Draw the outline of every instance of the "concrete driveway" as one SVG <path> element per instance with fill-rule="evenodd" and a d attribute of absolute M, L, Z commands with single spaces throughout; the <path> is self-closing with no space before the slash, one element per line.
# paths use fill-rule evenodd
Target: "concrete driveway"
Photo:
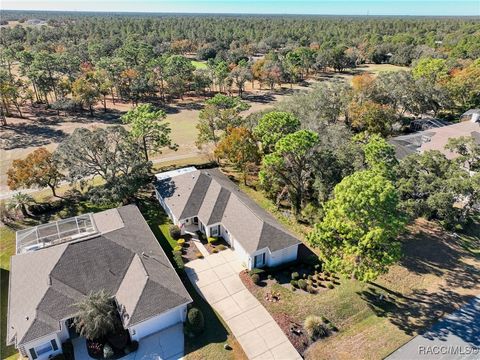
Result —
<path fill-rule="evenodd" d="M 272 317 L 256 298 L 248 291 L 241 281 L 238 275 L 244 268 L 231 248 L 208 256 L 203 259 L 197 259 L 186 264 L 186 271 L 191 281 L 199 292 L 222 317 L 236 337 L 249 359 L 276 359 L 287 360 L 302 359 L 298 353 Z"/>

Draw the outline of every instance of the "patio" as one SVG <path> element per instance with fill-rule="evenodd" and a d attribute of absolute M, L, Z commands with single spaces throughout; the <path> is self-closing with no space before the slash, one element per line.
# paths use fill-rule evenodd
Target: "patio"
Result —
<path fill-rule="evenodd" d="M 183 357 L 184 342 L 183 325 L 180 323 L 151 335 L 140 340 L 138 350 L 121 358 L 123 360 L 171 360 L 178 359 Z M 85 338 L 79 337 L 72 341 L 74 348 L 75 359 L 90 360 L 94 360 L 87 354 L 86 342 Z"/>

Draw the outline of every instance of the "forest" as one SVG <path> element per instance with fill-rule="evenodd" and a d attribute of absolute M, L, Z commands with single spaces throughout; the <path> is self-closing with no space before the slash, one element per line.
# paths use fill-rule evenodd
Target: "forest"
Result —
<path fill-rule="evenodd" d="M 420 216 L 438 220 L 448 229 L 468 222 L 479 200 L 479 177 L 468 175 L 478 164 L 479 146 L 466 137 L 449 143 L 449 150 L 461 156 L 454 160 L 434 151 L 413 155 L 399 161 L 387 138 L 410 131 L 409 122 L 419 117 L 429 116 L 455 122 L 464 111 L 480 106 L 480 22 L 474 18 L 424 18 L 276 16 L 161 16 L 133 14 L 112 15 L 96 14 L 5 12 L 1 33 L 1 56 L 0 85 L 3 126 L 8 129 L 8 119 L 24 117 L 23 111 L 30 106 L 55 111 L 61 120 L 83 112 L 91 117 L 111 111 L 119 103 L 128 105 L 127 112 L 118 116 L 115 126 L 89 129 L 80 127 L 60 143 L 53 153 L 43 148 L 37 149 L 22 159 L 15 159 L 7 173 L 10 190 L 34 187 L 49 187 L 55 197 L 60 182 L 80 183 L 92 177 L 102 178 L 103 185 L 90 188 L 87 193 L 91 201 L 106 204 L 127 203 L 148 180 L 152 169 L 151 156 L 167 148 L 176 150 L 179 146 L 172 140 L 170 124 L 165 121 L 169 104 L 181 103 L 187 95 L 199 112 L 191 142 L 208 154 L 215 164 L 236 170 L 246 185 L 258 189 L 279 208 L 288 211 L 297 222 L 317 227 L 310 236 L 312 244 L 330 249 L 331 234 L 347 230 L 332 228 L 349 200 L 348 193 L 371 189 L 364 196 L 372 201 L 389 201 L 377 205 L 384 213 L 369 214 L 362 203 L 352 203 L 345 222 L 372 222 L 382 234 L 348 229 L 360 238 L 374 236 L 379 243 L 391 241 L 403 227 L 406 219 L 412 220 Z M 252 104 L 254 86 L 272 91 L 308 86 L 309 91 L 296 91 L 270 109 L 245 114 Z M 371 280 L 386 270 L 384 265 L 392 263 L 397 257 L 393 252 L 390 259 L 369 259 L 379 263 L 356 275 Z M 380 72 L 375 75 L 354 70 L 371 63 L 401 65 L 400 71 Z M 350 75 L 350 81 L 333 75 Z M 464 167 L 465 160 L 471 165 L 471 170 Z"/>

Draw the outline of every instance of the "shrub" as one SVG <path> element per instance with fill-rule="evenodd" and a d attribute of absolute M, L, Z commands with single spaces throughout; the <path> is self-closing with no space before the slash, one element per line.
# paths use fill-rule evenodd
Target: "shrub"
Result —
<path fill-rule="evenodd" d="M 274 279 L 272 278 L 274 277 L 270 274 L 268 274 L 267 278 L 270 280 Z"/>
<path fill-rule="evenodd" d="M 183 247 L 185 244 L 185 239 L 181 239 L 177 240 L 177 245 Z"/>
<path fill-rule="evenodd" d="M 328 283 L 327 286 L 329 289 L 333 289 L 334 287 L 334 285 L 330 283 Z"/>
<path fill-rule="evenodd" d="M 249 273 L 250 275 L 255 274 L 261 274 L 265 272 L 265 270 L 258 268 L 253 268 L 253 269 L 249 271 Z"/>
<path fill-rule="evenodd" d="M 298 280 L 298 285 L 300 289 L 305 290 L 306 290 L 307 286 L 307 282 L 303 279 L 299 279 L 301 280 Z"/>
<path fill-rule="evenodd" d="M 291 275 L 291 279 L 293 280 L 297 280 L 299 279 L 299 275 L 298 272 L 293 272 Z"/>
<path fill-rule="evenodd" d="M 181 270 L 185 269 L 184 268 L 184 263 L 181 255 L 182 254 L 177 252 L 176 254 L 175 252 L 173 257 L 178 269 Z"/>
<path fill-rule="evenodd" d="M 208 243 L 211 244 L 213 244 L 218 241 L 218 237 L 209 237 L 208 239 Z"/>
<path fill-rule="evenodd" d="M 176 240 L 178 240 L 181 236 L 181 229 L 176 225 L 171 225 L 169 228 L 169 232 L 171 237 Z"/>
<path fill-rule="evenodd" d="M 181 254 L 182 248 L 183 250 L 182 246 L 178 245 L 176 246 L 175 246 L 173 250 L 175 251 L 173 252 L 180 252 Z"/>
<path fill-rule="evenodd" d="M 314 279 L 313 278 L 312 275 L 308 275 L 307 279 L 310 280 Z"/>
<path fill-rule="evenodd" d="M 93 358 L 98 359 L 102 358 L 103 356 L 103 346 L 100 342 L 92 341 L 87 339 L 86 342 L 88 355 Z"/>
<path fill-rule="evenodd" d="M 203 332 L 205 325 L 204 318 L 203 314 L 200 309 L 194 307 L 189 310 L 187 315 L 188 327 L 193 333 L 198 334 L 202 332 Z"/>
<path fill-rule="evenodd" d="M 260 278 L 259 274 L 255 274 L 257 273 L 253 274 L 252 273 L 251 278 L 254 284 L 258 284 L 260 282 Z"/>
<path fill-rule="evenodd" d="M 291 290 L 294 292 L 297 290 L 296 287 L 291 287 Z"/>
<path fill-rule="evenodd" d="M 320 264 L 316 264 L 314 267 L 316 271 L 321 271 L 321 265 Z"/>
<path fill-rule="evenodd" d="M 312 315 L 310 315 L 305 319 L 304 324 L 304 328 L 308 335 L 310 339 L 314 341 L 319 338 L 324 337 L 328 335 L 328 332 L 326 328 L 323 323 L 322 319 L 318 316 Z"/>
<path fill-rule="evenodd" d="M 314 294 L 315 292 L 315 288 L 314 290 L 313 286 L 309 285 L 307 286 L 307 290 L 310 294 Z"/>
<path fill-rule="evenodd" d="M 302 279 L 306 279 L 307 277 L 308 276 L 304 273 L 302 277 L 304 278 Z"/>
<path fill-rule="evenodd" d="M 204 257 L 202 253 L 200 252 L 196 252 L 195 254 L 196 258 L 199 258 L 200 259 Z"/>
<path fill-rule="evenodd" d="M 109 359 L 113 358 L 115 354 L 114 353 L 113 349 L 109 343 L 106 343 L 104 346 L 103 351 L 103 355 L 105 359 Z"/>
<path fill-rule="evenodd" d="M 290 283 L 293 287 L 297 288 L 298 286 L 298 281 L 296 280 L 291 280 Z"/>
<path fill-rule="evenodd" d="M 217 246 L 217 248 L 220 252 L 221 251 L 226 249 L 226 246 L 222 244 L 221 244 Z"/>
<path fill-rule="evenodd" d="M 212 251 L 212 253 L 218 253 L 218 249 L 217 248 L 213 248 Z"/>

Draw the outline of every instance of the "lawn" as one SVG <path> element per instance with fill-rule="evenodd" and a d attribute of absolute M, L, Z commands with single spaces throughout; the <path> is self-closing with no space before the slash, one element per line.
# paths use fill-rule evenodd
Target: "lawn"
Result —
<path fill-rule="evenodd" d="M 340 284 L 333 289 L 324 291 L 314 295 L 298 291 L 292 292 L 289 287 L 270 282 L 266 285 L 256 287 L 253 293 L 273 315 L 288 314 L 298 323 L 302 323 L 307 316 L 312 314 L 326 317 L 341 331 L 311 345 L 305 354 L 305 359 L 378 359 L 383 358 L 403 344 L 420 331 L 428 327 L 442 316 L 451 312 L 468 301 L 480 292 L 480 218 L 466 227 L 462 233 L 455 234 L 444 230 L 438 224 L 420 218 L 409 226 L 402 238 L 404 256 L 399 263 L 391 267 L 389 273 L 370 283 L 363 283 L 350 279 L 341 279 Z M 300 238 L 308 232 L 309 228 L 301 225 L 291 226 L 294 221 L 278 211 L 273 203 L 253 187 L 246 187 L 240 184 L 241 188 L 282 223 L 295 231 Z M 273 290 L 280 293 L 281 301 L 274 303 L 265 301 L 265 295 Z"/>
<path fill-rule="evenodd" d="M 200 61 L 192 60 L 191 63 L 195 68 L 196 69 L 206 69 L 207 67 L 207 63 L 202 61 Z"/>

